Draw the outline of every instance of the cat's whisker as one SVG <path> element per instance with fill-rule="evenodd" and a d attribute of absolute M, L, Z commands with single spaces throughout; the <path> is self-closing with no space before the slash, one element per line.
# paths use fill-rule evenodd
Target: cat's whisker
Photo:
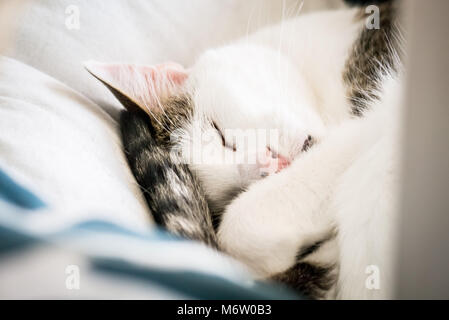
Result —
<path fill-rule="evenodd" d="M 249 15 L 247 24 L 246 28 L 246 32 L 245 39 L 246 37 L 246 42 L 248 45 L 248 41 L 250 32 L 250 26 L 252 22 L 252 18 L 255 10 L 257 6 L 253 6 L 253 7 Z"/>

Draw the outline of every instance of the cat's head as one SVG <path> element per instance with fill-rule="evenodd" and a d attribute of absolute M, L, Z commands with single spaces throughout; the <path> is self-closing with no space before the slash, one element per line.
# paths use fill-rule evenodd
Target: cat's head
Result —
<path fill-rule="evenodd" d="M 86 68 L 107 86 L 128 110 L 141 109 L 147 112 L 156 133 L 156 140 L 178 154 L 190 166 L 202 183 L 213 209 L 220 208 L 252 182 L 270 174 L 274 174 L 287 166 L 304 152 L 322 135 L 324 127 L 316 111 L 314 95 L 294 66 L 277 52 L 262 47 L 245 45 L 239 46 L 235 45 L 205 52 L 189 70 L 175 63 L 167 63 L 154 66 L 144 66 L 124 64 L 105 64 L 90 62 L 86 63 Z"/>

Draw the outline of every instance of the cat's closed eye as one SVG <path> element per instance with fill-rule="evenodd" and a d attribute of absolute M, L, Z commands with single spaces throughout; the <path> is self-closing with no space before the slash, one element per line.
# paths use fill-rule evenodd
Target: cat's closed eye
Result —
<path fill-rule="evenodd" d="M 212 121 L 212 125 L 216 131 L 217 131 L 220 136 L 222 141 L 222 145 L 227 148 L 230 149 L 235 152 L 236 151 L 236 147 L 235 143 L 231 144 L 227 142 L 223 133 L 223 132 L 218 126 L 215 121 Z"/>

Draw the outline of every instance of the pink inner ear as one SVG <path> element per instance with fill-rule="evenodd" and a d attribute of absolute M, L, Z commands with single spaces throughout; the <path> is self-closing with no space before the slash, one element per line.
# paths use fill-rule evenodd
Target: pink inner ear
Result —
<path fill-rule="evenodd" d="M 184 83 L 188 76 L 187 72 L 180 64 L 169 62 L 152 66 L 147 66 L 127 64 L 107 64 L 92 62 L 88 62 L 84 64 L 90 72 L 113 88 L 132 99 L 136 103 L 147 112 L 149 107 L 152 111 L 158 110 L 159 102 L 164 97 L 176 94 Z"/>
<path fill-rule="evenodd" d="M 186 70 L 180 65 L 176 63 L 170 62 L 166 63 L 160 64 L 152 66 L 141 66 L 127 65 L 130 73 L 136 72 L 144 75 L 147 80 L 162 85 L 161 81 L 162 82 L 167 80 L 172 83 L 168 83 L 165 85 L 173 84 L 178 85 L 182 85 L 188 76 Z M 122 68 L 125 66 L 116 65 L 112 65 L 107 68 L 112 68 L 109 72 L 114 72 L 114 68 Z"/>

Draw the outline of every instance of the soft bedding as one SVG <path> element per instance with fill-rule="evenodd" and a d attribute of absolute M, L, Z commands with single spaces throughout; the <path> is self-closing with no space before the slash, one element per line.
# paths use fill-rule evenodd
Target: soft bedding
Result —
<path fill-rule="evenodd" d="M 86 218 L 82 221 L 69 224 L 60 211 L 46 206 L 43 201 L 8 177 L 4 172 L 0 171 L 0 284 L 0 299 L 22 299 L 63 298 L 90 299 L 94 298 L 113 299 L 189 299 L 193 298 L 206 299 L 289 299 L 297 297 L 287 290 L 254 281 L 244 268 L 230 259 L 199 244 L 177 238 L 157 229 L 138 232 L 104 220 Z"/>

